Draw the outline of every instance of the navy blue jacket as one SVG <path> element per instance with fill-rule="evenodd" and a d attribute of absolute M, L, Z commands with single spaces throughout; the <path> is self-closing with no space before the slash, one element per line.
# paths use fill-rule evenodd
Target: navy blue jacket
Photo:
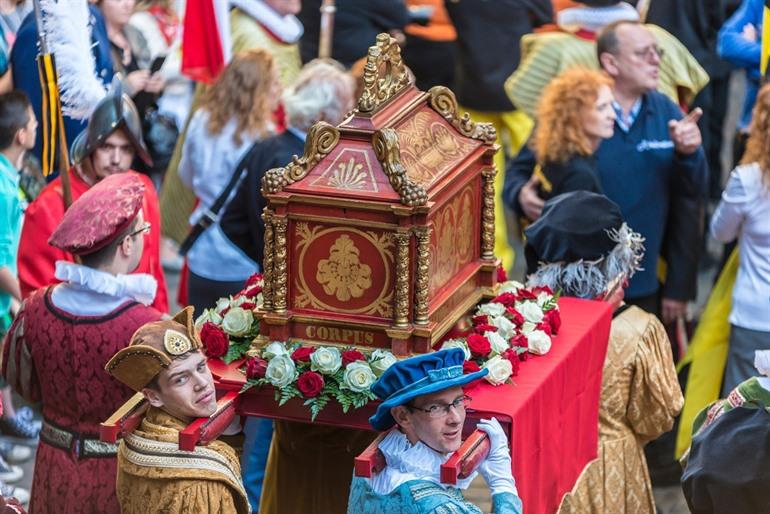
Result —
<path fill-rule="evenodd" d="M 694 298 L 700 235 L 702 228 L 701 214 L 707 174 L 707 162 L 702 148 L 690 156 L 676 154 L 668 129 L 668 120 L 683 118 L 680 109 L 665 96 L 657 92 L 644 94 L 640 111 L 628 134 L 616 126 L 613 137 L 602 142 L 596 154 L 600 180 L 605 194 L 620 206 L 624 218 L 630 227 L 644 236 L 646 251 L 642 265 L 644 269 L 634 276 L 625 294 L 630 298 L 637 298 L 655 293 L 659 288 L 657 277 L 657 258 L 662 255 L 668 264 L 668 272 L 663 294 L 669 298 L 684 300 Z M 518 202 L 518 193 L 531 174 L 536 159 L 526 144 L 522 151 L 507 169 L 503 198 L 507 205 L 523 215 Z"/>
<path fill-rule="evenodd" d="M 39 50 L 37 28 L 34 12 L 31 12 L 24 20 L 17 33 L 16 40 L 11 53 L 11 58 L 14 88 L 24 91 L 30 100 L 37 119 L 42 122 L 42 94 L 37 63 L 37 58 Z M 91 17 L 89 21 L 92 29 L 92 47 L 97 68 L 96 72 L 105 85 L 109 85 L 113 75 L 113 67 L 110 55 L 110 47 L 103 16 L 97 7 L 89 5 Z M 81 121 L 64 116 L 64 125 L 68 144 L 71 145 L 74 139 L 86 126 L 87 120 Z M 34 153 L 38 159 L 42 159 L 42 142 L 43 132 L 42 128 L 37 131 L 37 137 L 34 149 Z"/>

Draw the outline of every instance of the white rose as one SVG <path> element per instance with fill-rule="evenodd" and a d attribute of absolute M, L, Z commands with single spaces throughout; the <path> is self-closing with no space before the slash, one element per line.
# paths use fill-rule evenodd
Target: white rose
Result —
<path fill-rule="evenodd" d="M 310 355 L 311 365 L 311 369 L 314 371 L 319 371 L 324 374 L 328 375 L 332 375 L 338 371 L 342 364 L 342 360 L 340 350 L 334 347 L 319 347 Z"/>
<path fill-rule="evenodd" d="M 525 319 L 526 321 L 537 324 L 543 320 L 543 313 L 542 309 L 538 306 L 536 302 L 528 301 L 517 304 L 516 309 Z"/>
<path fill-rule="evenodd" d="M 215 308 L 217 313 L 221 313 L 230 307 L 230 299 L 228 298 L 220 298 L 217 302 L 216 306 Z"/>
<path fill-rule="evenodd" d="M 236 307 L 229 310 L 225 315 L 222 322 L 222 327 L 225 332 L 233 336 L 242 336 L 248 333 L 254 320 L 252 312 L 243 309 L 239 307 Z"/>
<path fill-rule="evenodd" d="M 483 364 L 483 368 L 489 369 L 489 373 L 484 378 L 490 383 L 494 385 L 500 385 L 505 383 L 510 377 L 513 371 L 511 362 L 509 360 L 505 359 L 498 355 L 493 357 Z"/>
<path fill-rule="evenodd" d="M 528 335 L 533 331 L 535 330 L 536 326 L 534 323 L 529 322 L 525 322 L 522 326 L 521 331 L 524 335 Z"/>
<path fill-rule="evenodd" d="M 380 376 L 392 365 L 397 362 L 398 359 L 390 351 L 378 349 L 371 354 L 371 367 L 376 376 Z"/>
<path fill-rule="evenodd" d="M 222 316 L 217 313 L 212 309 L 207 309 L 196 319 L 195 324 L 196 329 L 200 330 L 203 325 L 207 322 L 211 322 L 218 325 L 222 324 Z"/>
<path fill-rule="evenodd" d="M 502 337 L 498 332 L 488 331 L 483 334 L 488 340 L 490 342 L 491 350 L 494 354 L 501 354 L 508 349 L 509 349 L 509 345 L 506 339 Z"/>
<path fill-rule="evenodd" d="M 503 315 L 506 309 L 506 308 L 503 304 L 495 302 L 490 302 L 480 306 L 477 310 L 477 315 L 487 315 L 493 317 L 495 317 Z"/>
<path fill-rule="evenodd" d="M 511 338 L 515 335 L 516 331 L 516 326 L 508 319 L 504 316 L 500 316 L 491 319 L 491 324 L 498 328 L 498 332 L 501 336 L 507 340 Z"/>
<path fill-rule="evenodd" d="M 343 383 L 345 387 L 355 392 L 366 392 L 376 380 L 377 378 L 373 371 L 367 363 L 362 361 L 355 361 L 346 367 L 343 378 Z"/>
<path fill-rule="evenodd" d="M 533 330 L 528 336 L 528 349 L 530 353 L 538 355 L 544 355 L 551 349 L 551 337 L 543 331 L 539 330 Z"/>
<path fill-rule="evenodd" d="M 269 360 L 279 356 L 288 356 L 289 352 L 284 343 L 275 341 L 270 343 L 263 349 L 262 354 L 263 358 Z"/>
<path fill-rule="evenodd" d="M 296 379 L 298 375 L 295 364 L 289 356 L 285 355 L 279 355 L 270 360 L 266 369 L 265 377 L 275 388 L 283 388 L 289 385 Z"/>
<path fill-rule="evenodd" d="M 459 348 L 463 350 L 465 355 L 465 360 L 469 360 L 471 357 L 471 353 L 469 348 L 467 344 L 464 340 L 460 339 L 451 339 L 443 342 L 441 349 Z"/>
<path fill-rule="evenodd" d="M 551 295 L 544 291 L 541 291 L 537 296 L 537 302 L 538 306 L 543 307 L 552 299 L 552 295 Z"/>
<path fill-rule="evenodd" d="M 517 281 L 510 280 L 502 283 L 499 285 L 498 294 L 508 293 L 506 292 L 514 293 L 519 292 L 517 291 L 525 286 Z"/>

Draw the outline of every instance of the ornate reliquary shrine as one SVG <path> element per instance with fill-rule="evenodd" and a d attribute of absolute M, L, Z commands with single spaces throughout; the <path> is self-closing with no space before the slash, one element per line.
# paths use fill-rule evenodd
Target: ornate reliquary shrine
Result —
<path fill-rule="evenodd" d="M 398 46 L 388 34 L 380 34 L 369 51 L 364 76 L 364 90 L 356 108 L 338 128 L 319 121 L 308 133 L 303 155 L 284 167 L 267 171 L 261 187 L 268 204 L 264 211 L 264 303 L 261 315 L 262 340 L 299 340 L 313 344 L 336 344 L 389 349 L 398 355 L 426 352 L 471 308 L 485 296 L 491 296 L 496 280 L 496 260 L 494 254 L 494 128 L 459 115 L 454 93 L 440 85 L 427 92 L 418 91 L 402 63 Z"/>

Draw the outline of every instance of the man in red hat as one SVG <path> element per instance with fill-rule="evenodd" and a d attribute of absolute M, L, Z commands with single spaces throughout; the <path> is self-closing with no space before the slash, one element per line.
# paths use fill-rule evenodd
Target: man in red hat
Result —
<path fill-rule="evenodd" d="M 156 230 L 144 237 L 145 250 L 135 272 L 153 275 L 158 285 L 153 307 L 164 313 L 168 311 L 168 300 L 165 280 L 159 256 L 160 242 L 159 236 L 160 220 L 158 201 L 154 186 L 148 177 L 137 174 L 129 169 L 136 154 L 144 163 L 152 164 L 142 137 L 140 120 L 133 102 L 117 88 L 98 104 L 90 118 L 87 127 L 73 142 L 71 158 L 74 164 L 70 171 L 71 193 L 73 202 L 105 177 L 121 173 L 131 173 L 144 183 L 144 196 L 141 209 L 145 218 Z M 55 275 L 55 262 L 65 260 L 71 262 L 75 260 L 71 253 L 48 244 L 48 238 L 59 223 L 65 211 L 61 178 L 57 178 L 45 187 L 36 200 L 31 203 L 26 212 L 18 252 L 18 274 L 22 295 L 25 299 L 33 290 L 64 280 Z M 89 231 L 91 220 L 85 219 L 80 229 Z"/>
<path fill-rule="evenodd" d="M 115 490 L 117 446 L 99 442 L 99 423 L 105 419 L 131 395 L 132 391 L 108 375 L 103 368 L 113 354 L 128 345 L 133 333 L 144 324 L 161 319 L 162 314 L 150 305 L 155 299 L 158 282 L 150 274 L 134 273 L 142 261 L 146 234 L 152 226 L 144 220 L 142 209 L 146 201 L 146 188 L 143 179 L 133 173 L 120 173 L 106 177 L 81 195 L 64 214 L 48 242 L 64 255 L 76 255 L 82 264 L 64 260 L 56 261 L 56 276 L 62 283 L 38 289 L 26 299 L 4 342 L 2 373 L 7 382 L 26 400 L 42 404 L 43 421 L 32 484 L 30 512 L 83 513 L 120 513 Z"/>

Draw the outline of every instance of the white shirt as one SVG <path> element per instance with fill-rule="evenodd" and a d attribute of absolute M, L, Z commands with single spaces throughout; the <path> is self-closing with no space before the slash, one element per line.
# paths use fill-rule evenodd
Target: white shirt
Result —
<path fill-rule="evenodd" d="M 392 431 L 379 443 L 378 448 L 383 454 L 387 464 L 383 470 L 369 480 L 373 491 L 380 495 L 386 495 L 390 493 L 403 483 L 413 480 L 422 480 L 432 482 L 446 488 L 448 486 L 440 482 L 440 467 L 451 455 L 438 453 L 420 441 L 412 445 L 404 434 L 397 429 Z M 452 486 L 461 490 L 467 489 L 478 473 L 474 471 L 470 476 L 464 479 L 458 479 L 457 484 Z"/>
<path fill-rule="evenodd" d="M 770 188 L 763 183 L 758 163 L 737 166 L 732 172 L 719 204 L 712 218 L 710 228 L 712 236 L 720 242 L 729 242 L 739 236 L 739 268 L 733 292 L 732 310 L 729 319 L 730 323 L 743 328 L 766 332 L 770 332 Z"/>
<path fill-rule="evenodd" d="M 195 114 L 189 124 L 179 168 L 179 175 L 183 183 L 192 189 L 200 203 L 190 217 L 190 224 L 194 226 L 205 210 L 212 206 L 229 181 L 233 172 L 245 153 L 256 140 L 244 134 L 240 145 L 235 144 L 233 137 L 236 127 L 236 121 L 231 119 L 218 135 L 212 135 L 208 130 L 209 113 L 204 109 L 200 109 Z M 258 265 L 246 255 L 224 235 L 218 222 L 203 232 L 194 244 L 187 255 L 189 269 L 195 274 L 206 279 L 218 281 L 244 281 L 259 270 Z M 237 187 L 231 193 L 228 203 L 237 191 Z M 226 203 L 220 213 L 226 209 Z"/>

